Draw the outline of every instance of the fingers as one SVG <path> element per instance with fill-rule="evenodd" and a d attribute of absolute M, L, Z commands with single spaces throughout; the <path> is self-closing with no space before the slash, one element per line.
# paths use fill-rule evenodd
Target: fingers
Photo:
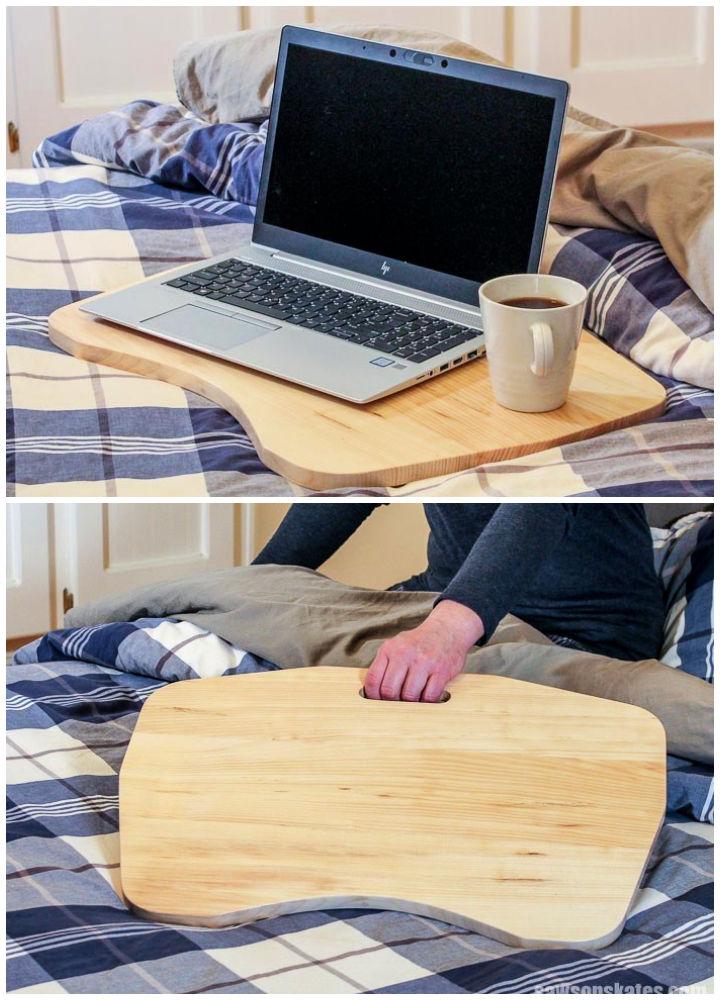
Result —
<path fill-rule="evenodd" d="M 405 688 L 409 672 L 406 659 L 389 645 L 382 644 L 365 677 L 364 689 L 366 697 L 373 699 L 394 700 L 418 700 L 425 684 L 425 671 L 411 681 L 406 695 Z"/>
<path fill-rule="evenodd" d="M 378 700 L 393 700 L 435 702 L 439 701 L 445 691 L 445 677 L 441 674 L 429 674 L 427 669 L 417 665 L 409 667 L 401 661 L 392 661 L 388 654 L 380 651 L 369 669 L 365 680 L 364 689 L 366 697 Z"/>
<path fill-rule="evenodd" d="M 400 698 L 404 701 L 420 701 L 424 689 L 428 679 L 428 669 L 414 664 L 407 672 L 402 686 Z"/>
<path fill-rule="evenodd" d="M 382 680 L 380 686 L 380 697 L 385 700 L 399 700 L 407 671 L 406 666 L 401 662 L 394 662 L 390 659 Z"/>
<path fill-rule="evenodd" d="M 443 694 L 445 689 L 445 679 L 443 675 L 435 673 L 429 676 L 426 683 L 420 700 L 423 702 L 435 702 L 439 701 Z"/>
<path fill-rule="evenodd" d="M 400 634 L 381 645 L 366 675 L 364 686 L 365 695 L 372 699 L 435 702 L 440 700 L 444 692 L 446 683 L 462 669 L 462 661 L 448 663 L 443 650 L 437 648 L 437 642 L 428 644 L 425 636 L 418 636 L 419 629 Z"/>
<path fill-rule="evenodd" d="M 373 699 L 381 699 L 380 688 L 388 662 L 388 657 L 383 646 L 381 646 L 366 675 L 364 686 L 364 690 L 366 697 Z"/>

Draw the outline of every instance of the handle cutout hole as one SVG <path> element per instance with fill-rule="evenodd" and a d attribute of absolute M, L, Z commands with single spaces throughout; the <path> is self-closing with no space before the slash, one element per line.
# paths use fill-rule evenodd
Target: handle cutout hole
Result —
<path fill-rule="evenodd" d="M 446 703 L 451 699 L 451 693 L 446 689 L 439 700 L 435 702 L 404 702 L 400 699 L 394 700 L 400 703 L 429 705 Z M 388 701 L 391 699 L 371 699 L 367 696 L 363 687 L 361 687 L 358 692 L 361 698 L 368 700 L 375 700 L 373 701 L 382 700 Z"/>

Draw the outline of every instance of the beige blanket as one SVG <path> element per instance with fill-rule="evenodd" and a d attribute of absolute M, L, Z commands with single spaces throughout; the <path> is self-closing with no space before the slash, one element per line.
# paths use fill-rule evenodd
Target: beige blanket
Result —
<path fill-rule="evenodd" d="M 552 222 L 575 227 L 600 227 L 636 231 L 656 238 L 679 273 L 707 307 L 713 310 L 713 157 L 646 133 L 616 128 L 570 107 L 561 148 L 556 188 L 550 215 Z M 249 30 L 214 39 L 194 41 L 182 47 L 173 64 L 178 97 L 185 106 L 210 122 L 237 121 L 268 116 L 281 29 Z M 326 30 L 479 62 L 499 64 L 497 60 L 467 44 L 437 32 L 382 26 L 336 25 Z"/>
<path fill-rule="evenodd" d="M 236 645 L 285 668 L 321 665 L 368 667 L 381 643 L 403 630 L 417 626 L 430 612 L 437 594 L 377 591 L 343 585 L 305 568 L 270 566 L 245 567 L 149 586 L 72 610 L 66 617 L 66 625 L 76 627 L 148 617 L 173 617 L 191 621 Z M 693 760 L 711 762 L 713 749 L 713 688 L 708 683 L 654 660 L 628 662 L 556 646 L 538 631 L 511 615 L 504 619 L 485 647 L 475 649 L 468 655 L 467 672 L 495 674 L 636 705 L 655 714 L 665 726 L 669 752 Z"/>

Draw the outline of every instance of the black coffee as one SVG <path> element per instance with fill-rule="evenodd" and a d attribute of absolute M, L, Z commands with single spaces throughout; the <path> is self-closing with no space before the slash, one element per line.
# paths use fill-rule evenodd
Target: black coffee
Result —
<path fill-rule="evenodd" d="M 504 300 L 500 303 L 509 306 L 528 309 L 546 309 L 562 307 L 568 304 L 558 299 L 542 297 L 525 296 Z"/>

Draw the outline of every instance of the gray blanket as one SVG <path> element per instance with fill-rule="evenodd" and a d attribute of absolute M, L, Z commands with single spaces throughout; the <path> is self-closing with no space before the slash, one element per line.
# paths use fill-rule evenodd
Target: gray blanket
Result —
<path fill-rule="evenodd" d="M 106 622 L 165 617 L 190 621 L 241 648 L 285 668 L 330 665 L 360 668 L 369 666 L 380 644 L 400 631 L 417 626 L 431 610 L 435 593 L 374 591 L 341 584 L 311 570 L 296 567 L 256 566 L 243 567 L 152 585 L 73 609 L 66 617 L 67 626 L 90 626 Z M 556 646 L 547 637 L 513 616 L 506 617 L 485 646 L 472 650 L 465 665 L 468 672 L 495 674 L 636 705 L 651 712 L 664 724 L 670 754 L 709 764 L 712 760 L 713 688 L 699 679 L 654 660 L 629 662 Z"/>

